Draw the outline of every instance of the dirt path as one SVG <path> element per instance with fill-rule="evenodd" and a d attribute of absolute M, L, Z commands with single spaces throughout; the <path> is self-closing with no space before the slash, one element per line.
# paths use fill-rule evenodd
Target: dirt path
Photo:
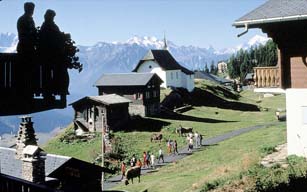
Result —
<path fill-rule="evenodd" d="M 225 134 L 214 137 L 213 138 L 205 139 L 202 142 L 202 147 L 213 145 L 223 141 L 234 137 L 257 129 L 266 128 L 274 125 L 281 124 L 278 122 L 276 123 L 272 123 L 261 125 L 252 126 L 252 127 L 243 128 L 226 133 Z M 164 163 L 155 164 L 158 165 L 155 167 L 160 167 L 168 164 L 172 162 L 177 161 L 187 156 L 192 154 L 192 152 L 189 152 L 186 147 L 180 150 L 178 155 L 164 155 Z M 119 175 L 111 178 L 105 181 L 104 185 L 104 189 L 110 189 L 121 183 L 121 176 Z M 151 172 L 157 171 L 151 168 L 142 168 L 142 175 L 147 174 Z M 195 152 L 198 149 L 194 149 Z"/>

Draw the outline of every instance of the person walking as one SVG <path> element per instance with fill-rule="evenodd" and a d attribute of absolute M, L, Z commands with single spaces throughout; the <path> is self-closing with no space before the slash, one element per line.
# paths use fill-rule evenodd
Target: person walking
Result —
<path fill-rule="evenodd" d="M 199 146 L 199 135 L 196 130 L 194 134 L 195 142 L 195 148 L 198 148 Z"/>
<path fill-rule="evenodd" d="M 150 155 L 151 163 L 152 170 L 153 169 L 155 169 L 155 157 L 153 153 Z"/>
<path fill-rule="evenodd" d="M 134 153 L 130 161 L 131 168 L 132 166 L 133 168 L 136 164 L 136 158 Z"/>
<path fill-rule="evenodd" d="M 148 151 L 146 155 L 146 164 L 147 168 L 149 168 L 150 162 L 150 152 Z"/>
<path fill-rule="evenodd" d="M 188 151 L 191 152 L 192 152 L 193 146 L 193 138 L 192 137 L 188 137 Z"/>
<path fill-rule="evenodd" d="M 168 154 L 171 154 L 172 150 L 171 140 L 169 138 L 167 144 Z"/>
<path fill-rule="evenodd" d="M 175 156 L 176 152 L 178 156 L 179 153 L 178 152 L 178 145 L 176 140 L 174 140 L 173 145 L 173 153 Z"/>
<path fill-rule="evenodd" d="M 164 162 L 164 158 L 162 148 L 160 147 L 158 154 L 159 154 L 158 158 L 158 162 L 159 164 L 161 159 L 163 164 Z"/>
<path fill-rule="evenodd" d="M 143 155 L 143 168 L 145 168 L 146 164 L 146 160 L 147 154 L 144 150 Z"/>
<path fill-rule="evenodd" d="M 142 166 L 142 164 L 141 159 L 138 159 L 136 163 L 136 167 L 137 166 L 141 168 Z"/>
<path fill-rule="evenodd" d="M 121 180 L 123 180 L 125 176 L 126 170 L 126 166 L 125 162 L 122 162 L 121 167 L 121 174 L 122 172 L 121 176 L 122 174 Z"/>

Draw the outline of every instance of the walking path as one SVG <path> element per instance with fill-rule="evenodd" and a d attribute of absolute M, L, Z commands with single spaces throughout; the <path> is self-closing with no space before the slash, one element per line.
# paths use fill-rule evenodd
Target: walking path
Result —
<path fill-rule="evenodd" d="M 202 145 L 203 146 L 213 145 L 223 141 L 234 137 L 257 129 L 266 128 L 274 125 L 281 124 L 278 122 L 276 123 L 271 123 L 262 125 L 258 125 L 245 128 L 243 128 L 226 133 L 212 138 L 206 139 L 203 140 Z M 187 147 L 186 147 L 180 150 L 178 155 L 164 155 L 164 163 L 160 163 L 156 164 L 156 168 L 181 159 L 187 156 L 193 154 L 187 150 Z M 104 190 L 112 188 L 121 183 L 121 175 L 119 175 L 111 178 L 105 181 L 104 186 Z M 142 168 L 142 175 L 152 172 L 153 172 L 157 171 L 150 168 L 146 168 L 146 169 Z"/>

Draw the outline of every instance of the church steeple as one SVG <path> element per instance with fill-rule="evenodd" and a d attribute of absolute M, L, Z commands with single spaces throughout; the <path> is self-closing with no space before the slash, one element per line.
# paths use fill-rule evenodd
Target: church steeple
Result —
<path fill-rule="evenodd" d="M 164 33 L 164 43 L 163 50 L 168 50 L 167 42 L 165 32 Z"/>

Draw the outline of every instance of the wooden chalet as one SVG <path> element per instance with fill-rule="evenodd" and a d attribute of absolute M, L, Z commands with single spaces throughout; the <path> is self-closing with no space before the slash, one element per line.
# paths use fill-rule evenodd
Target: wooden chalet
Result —
<path fill-rule="evenodd" d="M 70 104 L 74 108 L 75 112 L 74 121 L 75 130 L 77 135 L 81 135 L 86 132 L 101 132 L 103 129 L 105 133 L 107 129 L 108 130 L 115 130 L 120 128 L 129 118 L 129 114 L 128 109 L 130 100 L 115 94 L 107 94 L 99 96 L 88 96 L 81 99 Z"/>
<path fill-rule="evenodd" d="M 96 81 L 95 85 L 98 89 L 98 95 L 112 94 L 114 93 L 122 96 L 132 101 L 132 102 L 129 106 L 129 113 L 132 115 L 151 116 L 160 113 L 160 86 L 163 81 L 154 73 L 120 73 L 118 74 L 104 74 Z"/>
<path fill-rule="evenodd" d="M 307 22 L 307 0 L 269 0 L 264 4 L 235 21 L 233 25 L 236 27 L 246 28 L 242 34 L 246 32 L 251 28 L 261 28 L 278 46 L 279 51 L 278 58 L 278 63 L 277 67 L 271 67 L 255 68 L 255 74 L 254 78 L 257 87 L 280 87 L 284 89 L 289 88 L 307 88 L 307 78 L 306 74 L 307 72 L 306 61 L 307 45 L 306 47 L 307 39 L 306 35 L 307 29 L 305 26 Z"/>
<path fill-rule="evenodd" d="M 287 116 L 287 129 L 288 155 L 292 154 L 307 157 L 307 91 L 307 26 L 307 0 L 269 0 L 264 4 L 235 21 L 233 25 L 236 27 L 244 27 L 245 30 L 242 34 L 246 33 L 249 28 L 261 28 L 263 32 L 267 33 L 277 45 L 279 50 L 277 67 L 257 69 L 255 71 L 255 79 L 256 86 L 269 87 L 273 85 L 285 89 L 286 96 Z"/>

